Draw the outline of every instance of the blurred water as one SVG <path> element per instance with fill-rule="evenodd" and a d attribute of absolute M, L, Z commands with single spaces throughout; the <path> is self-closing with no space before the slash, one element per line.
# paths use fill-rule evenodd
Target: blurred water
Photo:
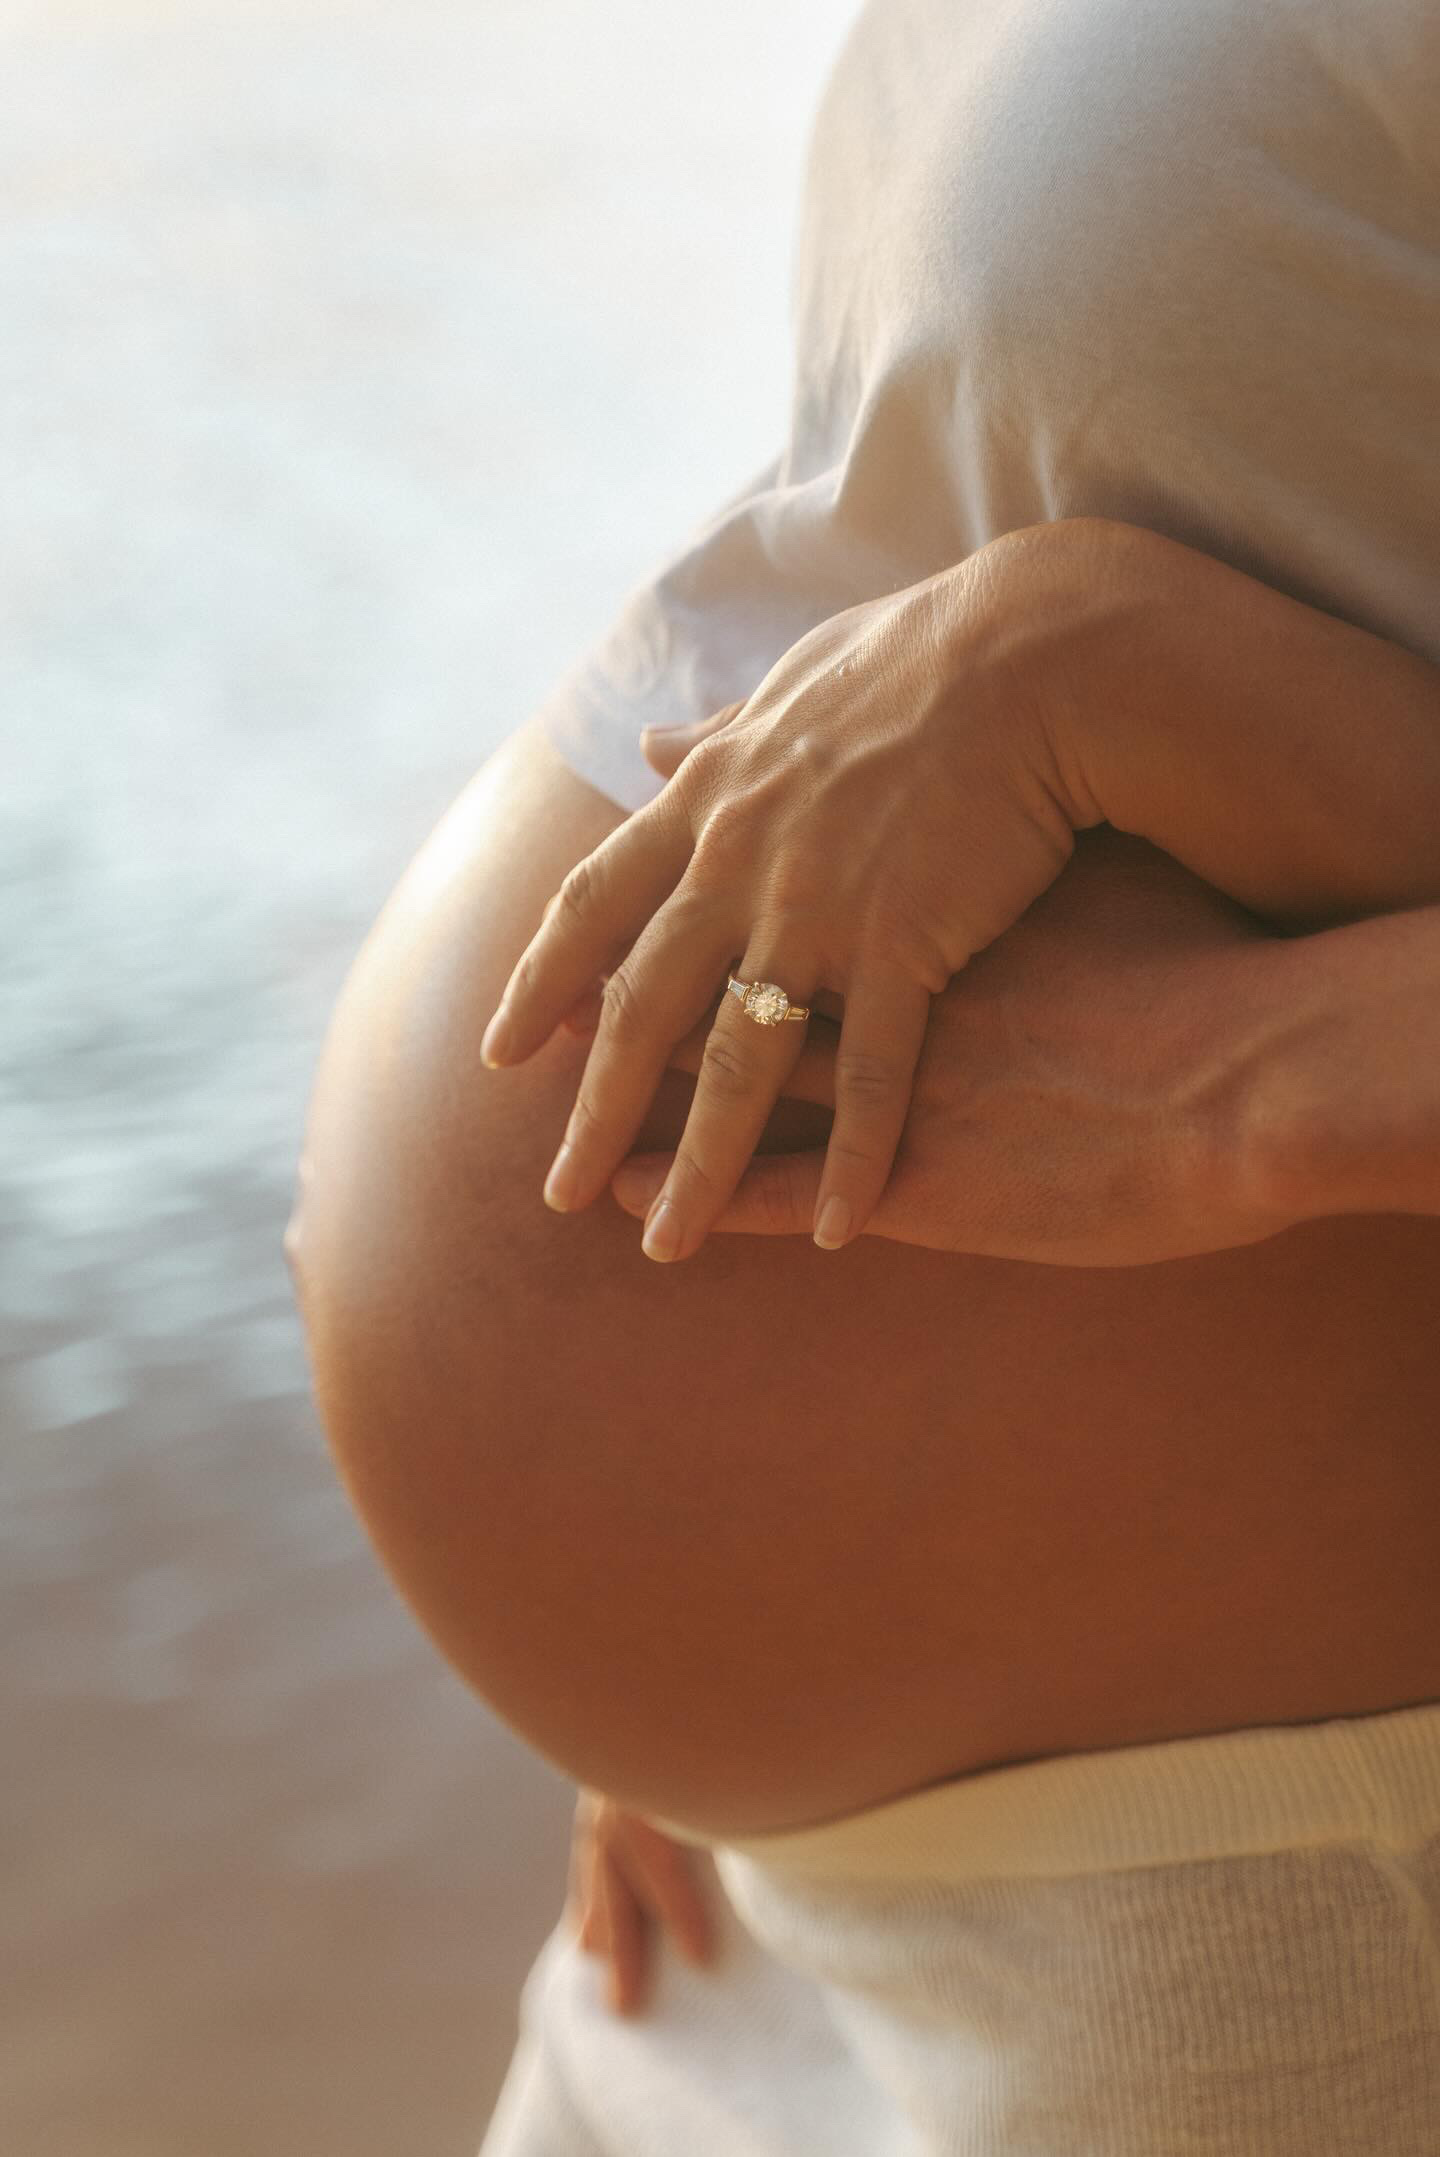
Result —
<path fill-rule="evenodd" d="M 789 361 L 786 285 L 799 161 L 814 97 L 852 8 L 835 0 L 738 0 L 724 11 L 487 0 L 481 5 L 0 0 L 0 1415 L 0 2148 L 30 2157 L 377 2157 L 475 2147 L 512 2043 L 517 1984 L 561 1904 L 571 1790 L 523 1751 L 441 1665 L 391 1595 L 337 1489 L 315 1424 L 280 1246 L 310 1070 L 345 965 L 397 873 L 461 783 L 607 621 L 629 583 L 779 442 Z"/>

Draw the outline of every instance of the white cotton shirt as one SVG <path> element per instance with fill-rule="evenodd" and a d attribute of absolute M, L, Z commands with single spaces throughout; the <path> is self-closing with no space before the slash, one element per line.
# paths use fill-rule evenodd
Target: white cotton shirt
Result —
<path fill-rule="evenodd" d="M 811 133 L 792 257 L 793 372 L 787 438 L 761 469 L 660 559 L 539 708 L 548 738 L 576 771 L 629 810 L 660 790 L 636 740 L 641 726 L 699 719 L 751 694 L 791 643 L 834 612 L 927 577 L 1012 529 L 1068 516 L 1098 514 L 1154 529 L 1440 663 L 1440 8 L 1412 0 L 871 0 L 852 25 L 822 95 Z"/>

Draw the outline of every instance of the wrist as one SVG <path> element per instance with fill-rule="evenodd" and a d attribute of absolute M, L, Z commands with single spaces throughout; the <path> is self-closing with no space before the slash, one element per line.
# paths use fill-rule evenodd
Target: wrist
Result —
<path fill-rule="evenodd" d="M 1144 527 L 1088 516 L 1018 531 L 1015 591 L 1024 600 L 1037 587 L 1039 604 L 1024 606 L 1058 803 L 1076 829 L 1101 821 L 1149 841 L 1251 911 L 1294 933 L 1440 901 L 1440 668 L 1399 646 L 1299 601 L 1219 559 Z"/>
<path fill-rule="evenodd" d="M 1031 762 L 1074 832 L 1117 820 L 1099 801 L 1095 779 L 1126 760 L 1118 737 L 1126 724 L 1118 693 L 1119 671 L 1138 648 L 1154 600 L 1153 579 L 1146 574 L 1146 530 L 1097 516 L 1052 520 L 1007 531 L 931 579 L 936 613 L 925 633 L 939 657 L 939 709 L 950 724 L 957 688 L 963 691 L 967 713 L 973 710 L 977 682 L 990 681 L 1008 738 L 1024 734 Z"/>
<path fill-rule="evenodd" d="M 1374 918 L 1298 939 L 1267 941 L 1258 947 L 1272 1019 L 1263 1047 L 1245 1066 L 1240 1100 L 1238 1156 L 1247 1187 L 1262 1211 L 1291 1222 L 1350 1214 L 1440 1214 L 1440 908 Z"/>
<path fill-rule="evenodd" d="M 1285 940 L 1259 936 L 1233 941 L 1192 966 L 1185 983 L 1185 1004 L 1190 1015 L 1190 1039 L 1178 1102 L 1179 1155 L 1186 1205 L 1202 1218 L 1218 1217 L 1242 1225 L 1245 1241 L 1264 1240 L 1327 1210 L 1317 1203 L 1307 1158 L 1301 1165 L 1300 1106 L 1295 1088 L 1280 1074 L 1288 1073 L 1294 1054 L 1297 984 L 1290 978 Z"/>

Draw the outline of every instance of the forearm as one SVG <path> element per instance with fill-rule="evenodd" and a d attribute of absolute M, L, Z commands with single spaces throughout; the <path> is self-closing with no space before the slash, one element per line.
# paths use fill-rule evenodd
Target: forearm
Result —
<path fill-rule="evenodd" d="M 1440 905 L 1377 917 L 1301 938 L 1275 941 L 1261 955 L 1270 974 L 1272 1019 L 1262 1053 L 1254 1056 L 1244 1090 L 1246 1141 L 1242 1150 L 1267 1208 L 1294 1221 L 1345 1213 L 1400 1213 L 1440 1216 Z"/>
<path fill-rule="evenodd" d="M 1305 605 L 1214 558 L 1142 528 L 1088 517 L 1059 523 L 1047 562 L 1033 550 L 1042 585 L 1053 579 L 1058 781 L 1076 827 L 1103 822 L 1148 839 L 1226 893 L 1282 927 L 1311 928 L 1440 900 L 1440 669 L 1402 647 Z"/>

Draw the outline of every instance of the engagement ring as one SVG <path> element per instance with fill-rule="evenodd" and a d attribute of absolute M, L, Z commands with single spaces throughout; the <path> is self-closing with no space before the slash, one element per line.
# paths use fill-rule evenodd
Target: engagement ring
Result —
<path fill-rule="evenodd" d="M 726 987 L 738 997 L 747 1016 L 762 1026 L 774 1026 L 787 1020 L 807 1020 L 810 1014 L 809 1007 L 792 1004 L 784 991 L 775 984 L 767 982 L 746 983 L 730 974 Z"/>

